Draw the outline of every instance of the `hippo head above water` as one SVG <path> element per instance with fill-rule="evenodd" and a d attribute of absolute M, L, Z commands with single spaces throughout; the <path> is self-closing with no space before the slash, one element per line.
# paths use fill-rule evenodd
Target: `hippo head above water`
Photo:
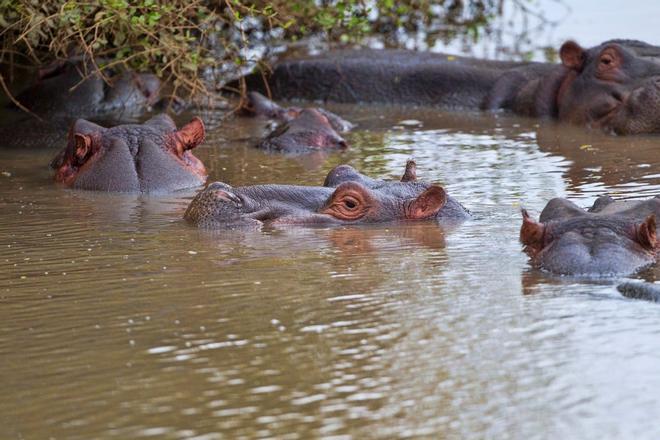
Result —
<path fill-rule="evenodd" d="M 566 199 L 557 198 L 550 201 L 542 211 L 539 222 L 534 221 L 523 209 L 523 222 L 520 234 L 520 239 L 535 266 L 553 273 L 564 275 L 594 276 L 631 274 L 655 262 L 658 245 L 656 234 L 656 216 L 660 214 L 660 197 L 638 202 L 615 201 L 608 197 L 600 197 L 587 212 Z"/>
<path fill-rule="evenodd" d="M 51 167 L 56 171 L 55 180 L 69 187 L 79 189 L 122 192 L 140 192 L 149 193 L 170 191 L 202 185 L 207 177 L 204 165 L 189 151 L 204 141 L 205 131 L 202 119 L 196 118 L 178 130 L 170 117 L 163 114 L 152 118 L 143 124 L 129 124 L 106 128 L 82 119 L 75 122 L 70 131 L 67 145 L 51 163 Z"/>
<path fill-rule="evenodd" d="M 280 123 L 273 131 L 257 144 L 258 148 L 269 150 L 295 153 L 320 150 L 337 149 L 344 149 L 348 147 L 348 143 L 337 133 L 350 130 L 354 125 L 334 114 L 321 108 L 304 108 L 294 107 L 284 108 L 275 103 L 257 92 L 250 92 L 248 96 L 247 104 L 243 108 L 243 112 L 247 114 L 267 117 Z"/>
<path fill-rule="evenodd" d="M 448 195 L 441 186 L 414 181 L 414 172 L 406 172 L 404 181 L 395 182 L 372 179 L 344 164 L 329 172 L 325 186 L 259 185 L 234 188 L 224 183 L 216 182 L 211 184 L 193 199 L 184 216 L 186 220 L 200 227 L 209 229 L 269 225 L 312 225 L 355 224 L 418 220 L 462 220 L 470 216 L 462 205 Z M 414 169 L 414 162 L 407 167 Z"/>
<path fill-rule="evenodd" d="M 660 48 L 636 41 L 622 40 L 612 40 L 587 50 L 572 41 L 564 43 L 560 50 L 560 56 L 563 64 L 567 70 L 556 92 L 557 114 L 559 120 L 603 129 L 605 131 L 623 135 L 628 134 L 660 133 Z"/>

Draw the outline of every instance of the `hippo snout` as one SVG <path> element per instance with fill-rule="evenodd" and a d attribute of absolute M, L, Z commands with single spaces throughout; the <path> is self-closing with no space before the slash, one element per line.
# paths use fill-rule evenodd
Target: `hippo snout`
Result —
<path fill-rule="evenodd" d="M 206 188 L 196 195 L 188 207 L 184 215 L 185 220 L 201 228 L 211 229 L 220 227 L 253 226 L 261 225 L 261 222 L 243 215 L 244 207 L 243 199 L 236 193 L 230 185 L 222 182 L 214 182 L 207 186 Z"/>

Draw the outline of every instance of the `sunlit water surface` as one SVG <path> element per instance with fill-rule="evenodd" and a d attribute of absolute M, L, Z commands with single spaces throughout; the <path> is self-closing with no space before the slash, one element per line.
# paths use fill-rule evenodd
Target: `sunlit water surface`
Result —
<path fill-rule="evenodd" d="M 419 177 L 441 184 L 475 214 L 473 220 L 446 230 L 433 223 L 363 227 L 301 228 L 215 233 L 197 231 L 180 219 L 195 190 L 163 197 L 100 194 L 60 189 L 52 184 L 47 164 L 54 151 L 0 151 L 0 382 L 0 438 L 232 438 L 620 438 L 658 438 L 660 405 L 660 306 L 622 298 L 615 289 L 616 279 L 583 280 L 554 278 L 532 269 L 517 240 L 521 205 L 537 215 L 550 197 L 566 196 L 586 207 L 604 192 L 627 198 L 644 198 L 659 193 L 658 138 L 617 138 L 569 127 L 501 116 L 366 107 L 330 106 L 357 124 L 348 152 L 326 156 L 289 157 L 264 153 L 251 147 L 267 125 L 262 119 L 234 119 L 213 126 L 214 115 L 205 115 L 211 129 L 206 144 L 195 151 L 208 167 L 211 179 L 241 185 L 274 182 L 319 185 L 331 167 L 346 162 L 370 175 L 396 179 L 409 157 L 417 159 Z M 654 268 L 636 276 L 653 281 L 659 272 Z"/>

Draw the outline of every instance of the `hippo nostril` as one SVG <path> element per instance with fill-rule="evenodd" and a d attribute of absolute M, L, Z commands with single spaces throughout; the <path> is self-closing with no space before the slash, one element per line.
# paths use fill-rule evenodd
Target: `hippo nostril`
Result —
<path fill-rule="evenodd" d="M 620 102 L 624 102 L 625 100 L 625 95 L 621 92 L 617 90 L 613 90 L 615 91 L 612 91 L 611 96 L 616 100 Z"/>
<path fill-rule="evenodd" d="M 230 202 L 236 204 L 236 205 L 240 205 L 242 204 L 242 200 L 236 195 L 231 192 L 226 191 L 224 190 L 218 189 L 213 191 L 213 193 L 216 198 L 226 202 Z"/>

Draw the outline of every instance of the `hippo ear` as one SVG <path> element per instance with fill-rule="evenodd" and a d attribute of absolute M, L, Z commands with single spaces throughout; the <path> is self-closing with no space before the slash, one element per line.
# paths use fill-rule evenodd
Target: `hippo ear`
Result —
<path fill-rule="evenodd" d="M 82 163 L 88 156 L 92 149 L 93 139 L 91 135 L 86 134 L 74 133 L 74 153 L 76 158 Z"/>
<path fill-rule="evenodd" d="M 523 245 L 539 250 L 542 249 L 544 243 L 545 227 L 542 223 L 539 223 L 532 219 L 526 210 L 522 208 L 523 223 L 520 232 L 520 240 Z"/>
<path fill-rule="evenodd" d="M 409 159 L 406 164 L 405 171 L 401 179 L 401 182 L 406 182 L 415 181 L 417 180 L 416 171 L 416 163 L 413 159 Z"/>
<path fill-rule="evenodd" d="M 581 71 L 583 66 L 585 56 L 585 52 L 583 48 L 573 41 L 566 41 L 561 47 L 559 52 L 562 63 L 565 67 L 578 71 Z"/>
<path fill-rule="evenodd" d="M 411 219 L 426 219 L 435 216 L 446 203 L 447 201 L 447 197 L 446 193 L 442 187 L 434 185 L 428 188 L 413 201 L 406 209 L 406 218 Z"/>
<path fill-rule="evenodd" d="M 646 218 L 646 220 L 637 226 L 636 231 L 636 240 L 644 247 L 648 249 L 655 249 L 657 243 L 656 234 L 656 222 L 655 215 L 651 215 Z"/>
<path fill-rule="evenodd" d="M 186 151 L 195 148 L 205 140 L 205 127 L 203 121 L 198 117 L 194 117 L 190 122 L 174 133 L 177 141 L 176 144 L 177 151 L 181 154 Z"/>

